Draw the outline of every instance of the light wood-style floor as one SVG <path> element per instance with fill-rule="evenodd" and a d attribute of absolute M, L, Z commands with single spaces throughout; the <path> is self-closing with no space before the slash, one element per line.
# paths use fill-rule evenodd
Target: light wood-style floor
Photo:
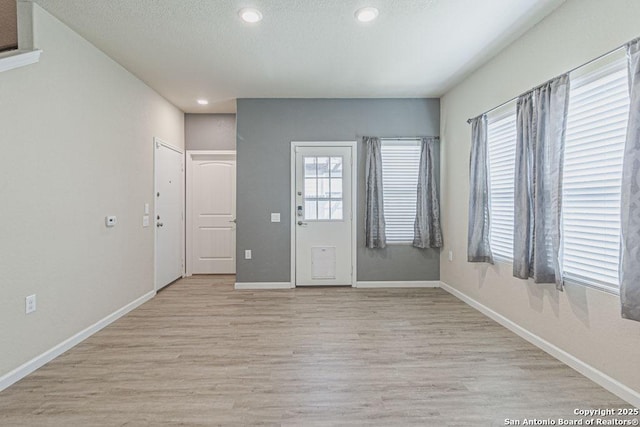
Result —
<path fill-rule="evenodd" d="M 506 418 L 572 418 L 574 408 L 607 408 L 630 407 L 623 401 L 440 289 L 399 289 L 303 288 L 279 291 L 234 291 L 232 276 L 198 276 L 180 281 L 160 292 L 155 298 L 0 394 L 0 426 L 15 426 L 264 425 L 494 426 L 503 425 Z"/>

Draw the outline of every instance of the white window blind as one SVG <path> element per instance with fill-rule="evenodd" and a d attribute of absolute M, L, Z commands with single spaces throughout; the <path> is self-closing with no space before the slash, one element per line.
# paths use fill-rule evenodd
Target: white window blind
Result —
<path fill-rule="evenodd" d="M 414 237 L 414 226 L 416 214 L 417 189 L 420 154 L 420 141 L 416 139 L 407 140 L 383 139 L 381 147 L 383 180 L 383 195 L 384 213 L 386 225 L 386 239 L 388 243 L 403 243 L 412 242 Z"/>
<path fill-rule="evenodd" d="M 628 78 L 625 58 L 620 54 L 618 59 L 578 77 L 572 76 L 567 126 L 563 186 L 563 203 L 564 277 L 570 281 L 609 288 L 618 288 L 618 275 L 620 232 L 620 208 L 622 164 L 629 108 Z"/>
<path fill-rule="evenodd" d="M 516 124 L 515 103 L 513 102 L 503 108 L 488 115 L 488 126 L 487 130 L 490 186 L 490 242 L 492 251 L 495 258 L 509 261 L 513 260 L 514 208 L 514 183 L 516 136 Z"/>

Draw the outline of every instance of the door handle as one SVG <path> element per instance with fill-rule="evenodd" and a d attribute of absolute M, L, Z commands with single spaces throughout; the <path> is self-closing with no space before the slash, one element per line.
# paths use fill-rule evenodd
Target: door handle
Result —
<path fill-rule="evenodd" d="M 161 222 L 159 222 L 155 225 L 157 225 L 157 227 L 163 227 L 163 223 Z"/>
<path fill-rule="evenodd" d="M 302 221 L 298 221 L 297 224 L 300 226 L 307 226 L 308 224 Z"/>
<path fill-rule="evenodd" d="M 237 220 L 235 219 L 228 221 L 231 223 L 237 223 Z"/>

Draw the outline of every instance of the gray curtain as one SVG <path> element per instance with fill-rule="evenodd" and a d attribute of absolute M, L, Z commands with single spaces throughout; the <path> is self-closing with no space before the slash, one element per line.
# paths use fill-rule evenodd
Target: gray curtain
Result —
<path fill-rule="evenodd" d="M 517 131 L 516 138 L 516 151 L 514 185 L 514 234 L 513 261 L 513 275 L 520 278 L 527 279 L 531 272 L 531 255 L 533 247 L 531 236 L 532 232 L 531 215 L 532 196 L 530 187 L 533 180 L 532 161 L 532 148 L 535 135 L 533 91 L 519 97 L 517 101 L 516 126 Z"/>
<path fill-rule="evenodd" d="M 417 192 L 416 218 L 414 225 L 414 237 L 413 246 L 420 248 L 439 248 L 443 245 L 440 219 L 439 202 L 436 183 L 434 163 L 435 149 L 435 142 L 439 139 L 436 137 L 422 138 L 421 145 L 421 155 L 420 159 Z"/>
<path fill-rule="evenodd" d="M 469 262 L 483 262 L 494 263 L 490 245 L 489 186 L 487 132 L 487 119 L 485 114 L 471 120 L 472 130 L 472 141 L 469 176 L 469 205 L 467 258 Z"/>
<path fill-rule="evenodd" d="M 514 203 L 514 253 L 513 272 L 514 276 L 525 279 L 532 277 L 536 283 L 556 283 L 557 289 L 562 289 L 561 228 L 562 222 L 561 211 L 563 158 L 569 95 L 569 75 L 565 74 L 546 83 L 530 92 L 519 97 L 517 104 L 517 130 Z"/>
<path fill-rule="evenodd" d="M 627 50 L 630 90 L 630 109 L 623 165 L 621 211 L 621 251 L 620 274 L 620 292 L 623 318 L 640 321 L 640 38 L 627 45 Z"/>
<path fill-rule="evenodd" d="M 386 244 L 385 224 L 383 202 L 383 180 L 382 171 L 381 142 L 379 138 L 373 137 L 363 137 L 366 155 L 365 164 L 365 237 L 366 248 L 384 248 Z"/>

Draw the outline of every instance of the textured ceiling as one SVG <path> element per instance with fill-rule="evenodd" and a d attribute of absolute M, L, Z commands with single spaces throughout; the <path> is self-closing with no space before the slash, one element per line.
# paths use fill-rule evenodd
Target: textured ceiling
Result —
<path fill-rule="evenodd" d="M 185 112 L 235 112 L 235 98 L 282 98 L 437 97 L 557 7 L 564 0 L 34 0 L 39 4 L 140 78 Z M 381 13 L 374 23 L 363 24 L 354 20 L 354 11 L 363 6 L 376 6 Z M 237 15 L 238 9 L 251 6 L 262 11 L 264 18 L 259 24 L 245 24 Z M 202 107 L 196 104 L 196 98 L 208 98 L 211 105 Z"/>

